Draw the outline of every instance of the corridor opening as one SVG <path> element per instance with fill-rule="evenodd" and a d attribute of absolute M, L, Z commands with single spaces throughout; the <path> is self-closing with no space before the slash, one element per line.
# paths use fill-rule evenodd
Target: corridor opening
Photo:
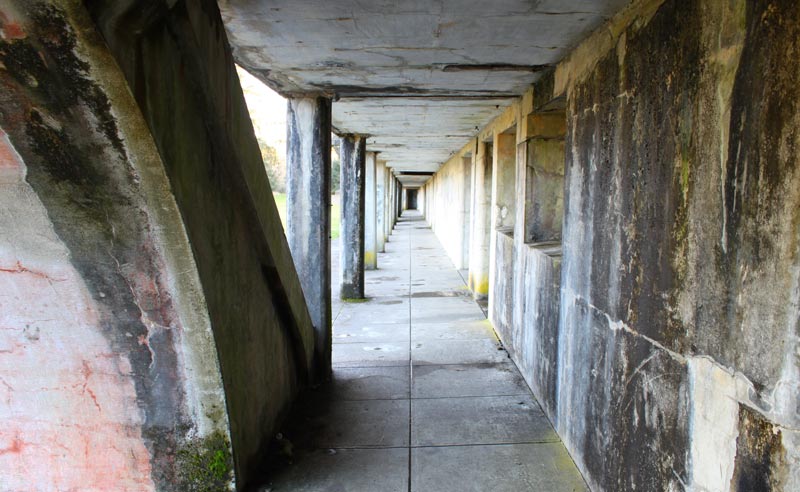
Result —
<path fill-rule="evenodd" d="M 283 429 L 259 486 L 275 492 L 301 490 L 309 492 L 340 490 L 401 492 L 414 491 L 460 492 L 464 490 L 497 491 L 545 490 L 549 492 L 571 492 L 588 490 L 575 465 L 482 311 L 469 294 L 466 283 L 419 211 L 406 209 L 401 216 L 378 260 L 381 270 L 365 272 L 367 302 L 341 304 L 334 312 L 333 337 L 333 377 L 331 383 L 307 390 L 301 397 L 290 422 Z"/>
<path fill-rule="evenodd" d="M 418 210 L 418 189 L 406 189 L 406 210 Z"/>

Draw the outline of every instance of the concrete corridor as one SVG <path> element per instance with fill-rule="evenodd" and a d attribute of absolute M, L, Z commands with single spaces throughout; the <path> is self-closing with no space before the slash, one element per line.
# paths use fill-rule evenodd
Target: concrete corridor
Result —
<path fill-rule="evenodd" d="M 468 293 L 463 279 L 450 261 L 438 241 L 417 212 L 404 213 L 379 259 L 379 269 L 366 272 L 367 302 L 334 304 L 333 382 L 302 397 L 283 441 L 281 468 L 269 471 L 266 491 L 461 491 L 532 491 L 553 492 L 586 490 L 585 484 L 567 452 L 479 308 Z"/>

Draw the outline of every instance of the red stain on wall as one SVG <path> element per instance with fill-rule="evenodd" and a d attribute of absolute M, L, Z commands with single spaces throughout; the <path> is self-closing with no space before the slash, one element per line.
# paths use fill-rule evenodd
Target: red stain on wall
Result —
<path fill-rule="evenodd" d="M 28 37 L 22 27 L 17 23 L 12 21 L 6 13 L 0 11 L 0 35 L 3 39 L 8 40 L 22 39 Z"/>
<path fill-rule="evenodd" d="M 114 491 L 147 491 L 155 489 L 151 479 L 150 456 L 141 436 L 142 414 L 137 404 L 135 388 L 130 376 L 131 364 L 124 355 L 115 353 L 102 333 L 96 305 L 82 279 L 71 265 L 68 251 L 53 231 L 46 211 L 24 179 L 24 165 L 0 129 L 0 169 L 20 169 L 13 180 L 9 174 L 0 174 L 0 230 L 15 232 L 0 237 L 0 423 L 0 491 L 51 491 L 74 490 Z"/>

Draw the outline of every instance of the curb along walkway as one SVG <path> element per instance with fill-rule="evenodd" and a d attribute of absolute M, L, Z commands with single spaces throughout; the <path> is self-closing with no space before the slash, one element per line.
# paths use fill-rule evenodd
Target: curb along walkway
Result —
<path fill-rule="evenodd" d="M 286 432 L 294 447 L 281 468 L 273 472 L 265 491 L 416 492 L 515 491 L 567 492 L 587 490 L 581 476 L 517 370 L 498 341 L 482 310 L 470 297 L 463 280 L 426 224 L 416 211 L 403 214 L 378 261 L 379 270 L 366 272 L 367 303 L 334 303 L 334 382 L 303 397 L 294 412 L 293 430 Z M 334 267 L 334 286 L 339 281 Z"/>

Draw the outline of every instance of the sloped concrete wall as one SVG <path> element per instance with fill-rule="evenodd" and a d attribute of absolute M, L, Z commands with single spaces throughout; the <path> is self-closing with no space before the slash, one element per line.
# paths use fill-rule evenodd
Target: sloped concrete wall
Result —
<path fill-rule="evenodd" d="M 2 388 L 0 443 L 0 490 L 184 490 L 202 485 L 225 491 L 233 485 L 229 423 L 216 349 L 204 296 L 184 225 L 158 152 L 123 78 L 83 7 L 73 2 L 25 2 L 4 2 L 0 9 L 0 214 L 0 381 Z"/>
<path fill-rule="evenodd" d="M 311 364 L 312 328 L 278 217 L 215 2 L 86 2 L 50 0 L 5 2 L 0 7 L 0 167 L 3 207 L 0 240 L 0 339 L 1 415 L 5 425 L 0 432 L 0 490 L 218 490 L 232 487 L 235 468 L 238 487 L 244 487 Z"/>
<path fill-rule="evenodd" d="M 89 11 L 125 76 L 161 154 L 193 248 L 215 332 L 229 410 L 237 474 L 242 486 L 258 466 L 278 423 L 311 368 L 313 344 L 313 329 L 259 152 L 217 5 L 214 1 L 127 1 L 116 2 L 86 1 Z"/>

